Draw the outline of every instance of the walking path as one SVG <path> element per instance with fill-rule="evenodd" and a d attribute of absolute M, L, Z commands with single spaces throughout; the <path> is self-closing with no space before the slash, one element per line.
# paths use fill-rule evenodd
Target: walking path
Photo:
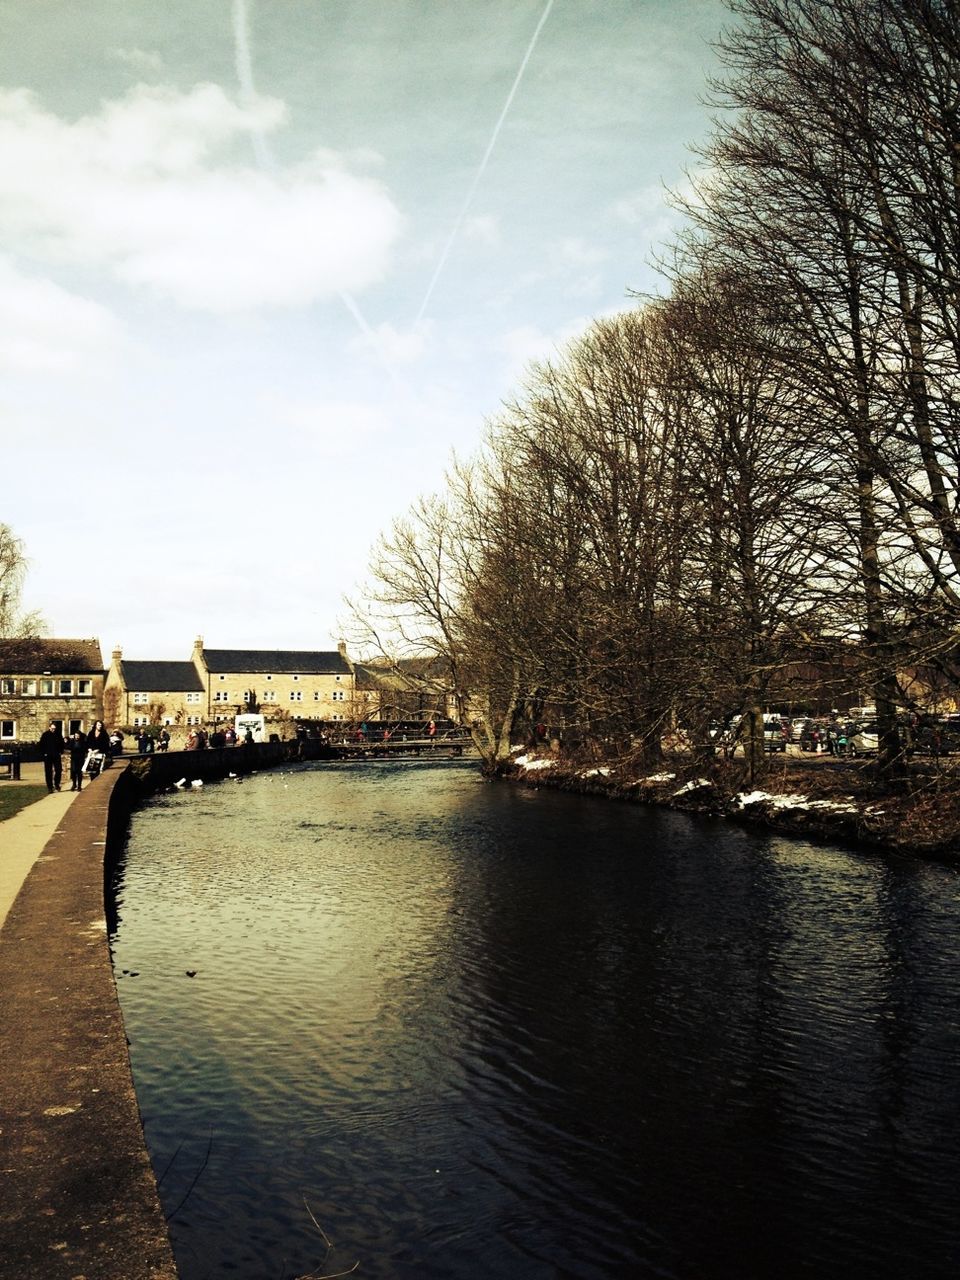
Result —
<path fill-rule="evenodd" d="M 26 878 L 47 842 L 58 830 L 60 822 L 77 794 L 67 790 L 49 795 L 21 810 L 12 817 L 0 823 L 0 929 L 3 924 Z M 23 763 L 20 782 L 1 781 L 3 787 L 44 783 L 42 763 Z"/>

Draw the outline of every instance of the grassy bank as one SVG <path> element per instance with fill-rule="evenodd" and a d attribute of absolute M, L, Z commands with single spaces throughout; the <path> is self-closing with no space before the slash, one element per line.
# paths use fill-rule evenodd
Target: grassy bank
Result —
<path fill-rule="evenodd" d="M 12 817 L 18 812 L 29 805 L 39 800 L 48 793 L 45 785 L 32 785 L 0 786 L 0 822 Z"/>

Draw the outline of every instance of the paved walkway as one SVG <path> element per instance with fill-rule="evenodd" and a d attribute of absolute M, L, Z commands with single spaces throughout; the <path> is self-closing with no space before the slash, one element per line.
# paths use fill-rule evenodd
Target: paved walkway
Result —
<path fill-rule="evenodd" d="M 50 838 L 57 833 L 64 815 L 77 795 L 68 789 L 47 796 L 21 810 L 11 818 L 0 823 L 0 929 L 3 924 L 28 874 Z M 16 787 L 29 784 L 44 785 L 43 765 L 39 763 L 23 763 L 20 782 L 0 780 L 1 787 Z"/>

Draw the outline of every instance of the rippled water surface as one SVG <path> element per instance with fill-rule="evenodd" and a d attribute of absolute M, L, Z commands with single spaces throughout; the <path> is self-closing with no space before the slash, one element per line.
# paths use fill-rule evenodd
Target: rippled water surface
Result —
<path fill-rule="evenodd" d="M 116 971 L 146 1132 L 183 1279 L 275 1280 L 358 1267 L 361 1280 L 500 1280 L 620 1277 L 954 1280 L 960 1272 L 960 877 L 950 868 L 865 857 L 589 798 L 485 784 L 467 763 L 311 765 L 157 798 L 134 816 L 117 892 Z"/>

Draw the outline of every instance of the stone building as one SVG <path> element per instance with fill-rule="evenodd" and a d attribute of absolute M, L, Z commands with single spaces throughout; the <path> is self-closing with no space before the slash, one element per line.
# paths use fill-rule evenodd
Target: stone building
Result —
<path fill-rule="evenodd" d="M 192 661 L 203 677 L 208 699 L 206 714 L 211 723 L 247 711 L 259 711 L 270 721 L 282 723 L 288 720 L 336 721 L 353 719 L 355 712 L 355 684 L 353 667 L 342 644 L 334 651 L 207 649 L 199 637 L 194 646 Z"/>
<path fill-rule="evenodd" d="M 99 641 L 95 639 L 51 639 L 50 638 L 0 639 L 0 746 L 35 743 L 51 721 L 58 723 L 65 737 L 75 730 L 86 733 L 97 719 L 103 719 L 104 671 Z"/>
<path fill-rule="evenodd" d="M 118 647 L 113 651 L 111 665 L 106 677 L 104 693 L 104 717 L 109 726 L 138 727 L 143 725 L 194 726 L 205 723 L 207 712 L 207 692 L 202 673 L 193 661 L 126 660 Z"/>
<path fill-rule="evenodd" d="M 218 722 L 232 722 L 239 713 L 260 712 L 276 731 L 295 721 L 352 721 L 357 711 L 354 670 L 343 646 L 333 651 L 207 649 L 198 637 L 189 661 L 125 660 L 120 649 L 114 651 L 104 694 L 105 718 L 110 725 L 135 728 L 146 724 L 189 727 L 200 726 L 215 727 Z"/>

